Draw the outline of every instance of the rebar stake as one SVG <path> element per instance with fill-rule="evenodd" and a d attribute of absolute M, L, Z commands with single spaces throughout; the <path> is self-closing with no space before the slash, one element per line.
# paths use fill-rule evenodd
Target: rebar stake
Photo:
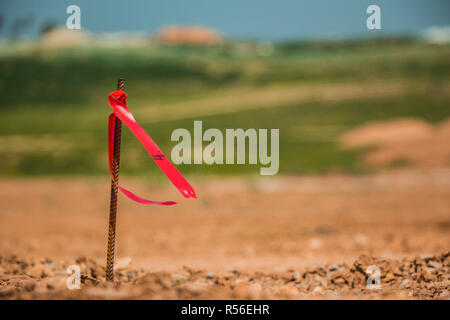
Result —
<path fill-rule="evenodd" d="M 114 281 L 114 262 L 115 242 L 116 226 L 117 204 L 118 189 L 116 183 L 111 179 L 110 211 L 109 220 L 108 243 L 107 250 L 106 277 L 106 281 Z M 114 148 L 113 153 L 113 175 L 114 179 L 118 184 L 119 176 L 120 155 L 121 135 L 122 123 L 120 119 L 116 117 L 115 122 Z M 120 78 L 118 79 L 117 90 L 123 90 L 125 83 L 125 79 Z"/>

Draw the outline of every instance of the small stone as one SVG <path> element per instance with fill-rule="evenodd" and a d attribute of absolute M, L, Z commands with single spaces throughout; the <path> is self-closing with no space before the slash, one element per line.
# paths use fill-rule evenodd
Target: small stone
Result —
<path fill-rule="evenodd" d="M 339 277 L 337 278 L 336 278 L 332 280 L 334 284 L 339 285 L 344 285 L 345 283 L 345 279 L 340 277 Z"/>
<path fill-rule="evenodd" d="M 204 285 L 200 283 L 197 283 L 193 282 L 195 283 L 190 283 L 186 284 L 185 289 L 191 293 L 191 294 L 195 294 L 195 295 L 199 294 L 203 291 L 205 287 Z"/>
<path fill-rule="evenodd" d="M 431 260 L 429 261 L 427 262 L 429 263 L 427 263 L 430 268 L 436 269 L 440 269 L 441 265 L 441 264 L 435 261 Z"/>
<path fill-rule="evenodd" d="M 423 270 L 422 272 L 422 276 L 425 281 L 429 282 L 433 280 L 433 277 L 431 273 L 426 270 Z"/>
<path fill-rule="evenodd" d="M 208 272 L 207 275 L 208 280 L 209 279 L 213 279 L 214 275 L 213 272 Z"/>
<path fill-rule="evenodd" d="M 315 282 L 319 284 L 323 287 L 326 288 L 327 286 L 327 281 L 326 279 L 321 277 L 317 275 L 315 275 L 313 279 L 314 279 Z"/>
<path fill-rule="evenodd" d="M 385 282 L 389 282 L 395 280 L 395 275 L 391 272 L 390 272 L 385 276 L 384 280 Z"/>
<path fill-rule="evenodd" d="M 138 273 L 136 272 L 130 272 L 127 274 L 127 278 L 129 282 L 130 281 L 138 276 Z"/>
<path fill-rule="evenodd" d="M 330 272 L 338 270 L 338 266 L 334 264 L 333 264 L 329 266 L 329 270 Z"/>
<path fill-rule="evenodd" d="M 239 276 L 240 272 L 238 270 L 234 269 L 230 270 L 229 271 L 229 272 L 238 276 Z"/>
<path fill-rule="evenodd" d="M 172 275 L 172 280 L 175 281 L 182 281 L 187 280 L 187 277 L 184 275 L 175 273 L 175 274 Z"/>
<path fill-rule="evenodd" d="M 409 280 L 405 279 L 407 280 L 402 281 L 400 285 L 401 286 L 406 286 L 409 282 Z"/>
<path fill-rule="evenodd" d="M 295 272 L 291 274 L 291 281 L 296 281 L 300 280 L 300 274 L 299 272 Z"/>
<path fill-rule="evenodd" d="M 163 278 L 159 280 L 159 282 L 163 288 L 167 288 L 166 289 L 171 287 L 172 286 L 172 282 L 169 279 Z"/>
<path fill-rule="evenodd" d="M 321 294 L 323 293 L 323 289 L 319 286 L 318 286 L 314 288 L 313 293 L 317 294 Z"/>

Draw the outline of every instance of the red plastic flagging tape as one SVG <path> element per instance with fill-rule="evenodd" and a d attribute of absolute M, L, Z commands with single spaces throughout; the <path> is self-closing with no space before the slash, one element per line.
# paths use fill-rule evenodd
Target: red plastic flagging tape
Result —
<path fill-rule="evenodd" d="M 113 113 L 109 117 L 108 141 L 109 161 L 110 174 L 112 179 L 120 191 L 129 198 L 139 203 L 146 204 L 169 205 L 177 204 L 173 201 L 153 201 L 144 199 L 136 195 L 130 191 L 122 187 L 114 180 L 113 173 L 113 160 L 115 128 L 116 117 L 120 119 L 131 131 L 137 138 L 145 148 L 155 162 L 168 178 L 182 194 L 186 198 L 197 198 L 195 191 L 188 182 L 167 158 L 153 140 L 142 128 L 136 121 L 126 105 L 126 100 L 127 96 L 125 92 L 120 89 L 109 94 L 108 101 L 113 109 Z"/>

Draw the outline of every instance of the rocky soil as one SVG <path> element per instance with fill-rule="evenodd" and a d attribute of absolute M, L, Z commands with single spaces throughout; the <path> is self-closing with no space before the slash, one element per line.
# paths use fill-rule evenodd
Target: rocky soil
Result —
<path fill-rule="evenodd" d="M 274 270 L 270 272 L 247 272 L 243 270 L 232 270 L 216 273 L 185 267 L 177 272 L 151 272 L 130 266 L 122 266 L 116 271 L 114 283 L 106 282 L 104 268 L 92 260 L 82 257 L 70 263 L 56 263 L 49 259 L 38 261 L 11 256 L 7 257 L 0 257 L 0 299 L 55 299 L 68 298 L 79 299 L 196 299 L 296 299 L 315 298 L 336 299 L 343 298 L 360 299 L 389 298 L 450 299 L 450 252 L 441 255 L 398 260 L 383 260 L 363 255 L 351 264 L 341 264 L 319 265 L 304 269 Z M 80 290 L 67 288 L 68 278 L 67 268 L 71 264 L 80 265 Z M 378 286 L 376 280 L 368 284 L 369 277 L 377 276 L 371 270 L 370 266 L 378 266 L 380 274 Z"/>

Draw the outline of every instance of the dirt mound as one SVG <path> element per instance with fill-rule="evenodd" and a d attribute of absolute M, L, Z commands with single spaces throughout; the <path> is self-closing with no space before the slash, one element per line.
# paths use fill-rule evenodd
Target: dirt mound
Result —
<path fill-rule="evenodd" d="M 421 120 L 411 119 L 397 119 L 384 122 L 380 122 L 370 123 L 357 128 L 345 133 L 342 137 L 342 141 L 346 147 L 355 147 L 369 145 L 383 145 L 381 146 L 400 144 L 420 140 L 427 139 L 431 137 L 433 133 L 433 126 Z"/>
<path fill-rule="evenodd" d="M 174 44 L 197 45 L 219 45 L 223 44 L 223 40 L 220 34 L 215 30 L 204 27 L 189 27 L 169 26 L 164 28 L 157 33 L 156 37 L 160 42 L 168 44 Z"/>
<path fill-rule="evenodd" d="M 216 274 L 202 270 L 196 270 L 186 267 L 176 273 L 160 272 L 153 273 L 126 265 L 116 270 L 116 283 L 106 283 L 104 269 L 92 260 L 82 257 L 71 263 L 65 262 L 54 262 L 50 259 L 39 261 L 28 260 L 15 257 L 0 257 L 0 298 L 38 299 L 55 298 L 110 299 L 132 298 L 155 299 L 189 299 L 193 298 L 204 299 L 266 299 L 280 298 L 287 299 L 304 298 L 309 296 L 329 298 L 375 298 L 379 297 L 432 299 L 449 298 L 450 252 L 437 256 L 398 260 L 381 260 L 374 257 L 362 256 L 351 265 L 343 264 L 318 266 L 303 270 L 275 270 L 271 273 L 257 272 L 253 273 L 237 270 Z M 81 290 L 68 290 L 66 284 L 68 276 L 65 269 L 71 264 L 79 265 L 81 270 Z M 379 289 L 374 289 L 367 286 L 367 281 L 372 274 L 370 270 L 374 265 L 379 269 Z"/>
<path fill-rule="evenodd" d="M 434 126 L 423 121 L 412 119 L 398 119 L 384 122 L 371 123 L 352 130 L 341 136 L 341 142 L 344 147 L 349 148 L 368 146 L 373 147 L 365 154 L 364 159 L 367 163 L 374 165 L 387 166 L 398 166 L 435 167 L 446 167 L 450 165 L 450 123 L 450 119 Z"/>
<path fill-rule="evenodd" d="M 41 43 L 43 46 L 55 48 L 70 47 L 74 47 L 85 44 L 87 40 L 83 32 L 76 30 L 71 30 L 63 28 L 56 28 L 47 32 L 42 36 Z"/>

